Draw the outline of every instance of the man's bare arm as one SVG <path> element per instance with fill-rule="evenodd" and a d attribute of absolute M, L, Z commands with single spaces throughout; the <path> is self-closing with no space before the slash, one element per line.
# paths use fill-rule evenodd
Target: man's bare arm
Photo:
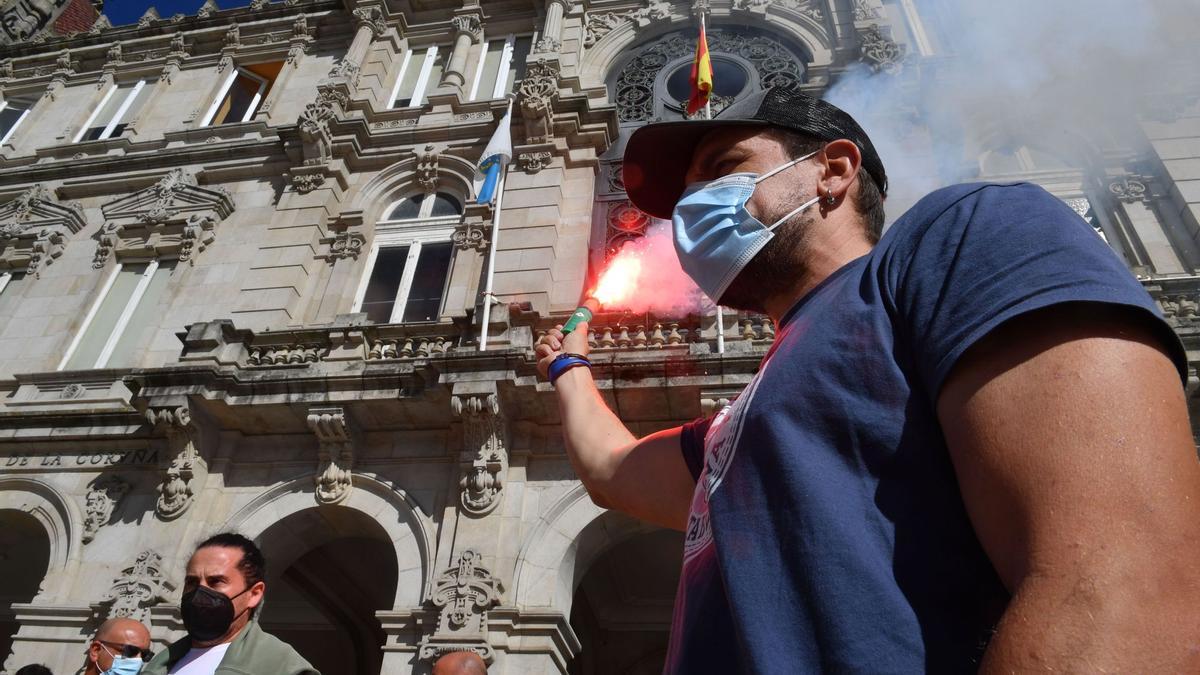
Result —
<path fill-rule="evenodd" d="M 983 672 L 1200 672 L 1200 575 L 1195 560 L 1200 548 L 1200 470 L 1177 372 L 1144 322 L 1133 321 L 1127 310 L 1072 304 L 1018 317 L 964 354 L 939 395 L 938 409 L 967 509 L 983 546 L 1013 597 L 984 660 Z"/>
<path fill-rule="evenodd" d="M 648 522 L 679 530 L 685 528 L 695 483 L 682 456 L 679 428 L 667 429 L 638 440 L 608 407 L 596 387 L 589 368 L 577 367 L 563 373 L 556 381 L 556 385 L 566 449 L 574 470 L 597 505 L 621 511 Z M 565 338 L 556 329 L 538 344 L 539 368 L 544 375 L 549 364 L 560 352 L 587 354 L 587 328 L 585 323 Z"/>

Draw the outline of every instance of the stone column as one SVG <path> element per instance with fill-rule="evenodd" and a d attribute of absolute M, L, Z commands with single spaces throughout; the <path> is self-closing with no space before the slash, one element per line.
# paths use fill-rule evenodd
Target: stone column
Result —
<path fill-rule="evenodd" d="M 351 83 L 355 82 L 373 40 L 383 36 L 387 28 L 382 11 L 378 6 L 364 6 L 356 8 L 353 12 L 357 26 L 355 35 L 345 55 L 334 65 L 329 74 L 330 79 L 343 79 Z"/>
<path fill-rule="evenodd" d="M 557 53 L 561 46 L 561 35 L 564 15 L 568 7 L 569 0 L 547 0 L 547 8 L 546 17 L 541 37 L 535 47 L 535 51 L 540 53 L 544 52 Z"/>
<path fill-rule="evenodd" d="M 472 44 L 482 36 L 482 23 L 480 17 L 474 14 L 463 14 L 454 17 L 451 21 L 455 31 L 455 44 L 441 84 L 445 86 L 461 87 L 466 83 L 465 72 L 468 52 Z"/>

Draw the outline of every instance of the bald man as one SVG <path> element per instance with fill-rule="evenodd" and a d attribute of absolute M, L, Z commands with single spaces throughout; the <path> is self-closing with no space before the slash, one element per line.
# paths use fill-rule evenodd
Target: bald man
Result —
<path fill-rule="evenodd" d="M 104 622 L 100 627 L 87 649 L 83 675 L 106 675 L 110 673 L 123 675 L 130 672 L 138 672 L 131 667 L 135 659 L 139 665 L 151 658 L 149 630 L 140 622 L 129 618 L 115 618 Z"/>
<path fill-rule="evenodd" d="M 431 675 L 487 675 L 487 668 L 482 658 L 476 652 L 465 651 L 461 652 L 452 652 L 441 657 L 435 663 Z"/>

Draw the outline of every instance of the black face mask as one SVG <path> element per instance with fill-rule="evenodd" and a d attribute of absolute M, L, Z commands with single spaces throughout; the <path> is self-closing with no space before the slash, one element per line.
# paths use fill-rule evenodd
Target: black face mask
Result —
<path fill-rule="evenodd" d="M 222 636 L 228 631 L 236 617 L 232 600 L 249 591 L 249 587 L 234 596 L 230 597 L 204 586 L 197 586 L 194 590 L 183 595 L 181 599 L 181 612 L 184 625 L 193 641 L 207 642 Z"/>

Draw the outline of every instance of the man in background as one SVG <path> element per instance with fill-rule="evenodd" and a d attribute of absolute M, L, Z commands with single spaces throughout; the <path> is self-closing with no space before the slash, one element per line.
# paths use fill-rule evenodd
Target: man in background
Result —
<path fill-rule="evenodd" d="M 84 675 L 133 675 L 139 672 L 145 663 L 153 656 L 150 650 L 150 632 L 141 622 L 130 618 L 122 617 L 110 619 L 102 623 L 87 649 L 85 664 L 83 670 Z"/>

